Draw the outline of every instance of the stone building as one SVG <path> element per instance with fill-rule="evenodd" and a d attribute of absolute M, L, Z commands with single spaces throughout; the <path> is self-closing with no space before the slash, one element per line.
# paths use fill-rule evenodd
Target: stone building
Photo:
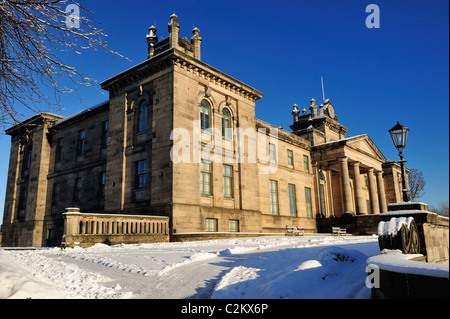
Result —
<path fill-rule="evenodd" d="M 346 137 L 347 129 L 339 123 L 330 100 L 319 106 L 312 99 L 309 112 L 294 105 L 292 133 L 255 118 L 255 102 L 264 96 L 259 91 L 201 61 L 202 38 L 198 29 L 194 28 L 191 40 L 179 37 L 180 26 L 176 15 L 172 15 L 168 25 L 169 37 L 159 40 L 154 26 L 149 29 L 147 60 L 101 83 L 101 87 L 110 93 L 108 101 L 65 118 L 43 112 L 5 131 L 12 139 L 3 224 L 3 246 L 34 246 L 59 245 L 70 232 L 81 235 L 109 236 L 108 240 L 118 234 L 142 234 L 163 229 L 169 235 L 198 232 L 265 233 L 284 232 L 287 224 L 297 225 L 309 232 L 317 232 L 317 218 L 339 217 L 344 214 L 376 214 L 387 211 L 386 204 L 401 201 L 400 166 L 386 159 L 367 135 Z M 164 223 L 151 224 L 126 221 L 138 217 L 165 216 Z M 69 207 L 78 208 L 81 213 L 65 213 Z M 76 222 L 68 222 L 75 215 Z"/>

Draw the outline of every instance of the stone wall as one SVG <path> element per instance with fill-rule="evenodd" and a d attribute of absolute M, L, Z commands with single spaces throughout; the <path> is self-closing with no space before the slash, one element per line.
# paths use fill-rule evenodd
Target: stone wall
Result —
<path fill-rule="evenodd" d="M 430 223 L 424 223 L 423 226 L 424 237 L 425 237 L 427 261 L 437 263 L 449 263 L 449 227 L 442 225 L 437 225 Z"/>
<path fill-rule="evenodd" d="M 335 217 L 327 218 L 317 218 L 317 231 L 320 233 L 331 233 L 331 227 L 337 227 L 346 228 L 347 234 L 360 235 L 369 235 L 378 234 L 378 224 L 381 220 L 380 215 L 360 215 L 356 216 L 346 215 L 341 216 L 343 217 L 333 218 Z"/>

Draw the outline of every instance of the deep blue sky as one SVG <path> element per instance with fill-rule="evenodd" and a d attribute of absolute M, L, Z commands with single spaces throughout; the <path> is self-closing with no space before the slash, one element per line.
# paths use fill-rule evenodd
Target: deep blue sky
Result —
<path fill-rule="evenodd" d="M 399 121 L 411 130 L 405 154 L 408 167 L 421 170 L 426 180 L 426 194 L 420 201 L 436 205 L 449 198 L 449 0 L 416 1 L 380 0 L 363 1 L 359 0 L 258 1 L 249 0 L 231 1 L 195 0 L 173 1 L 112 0 L 108 1 L 90 0 L 84 4 L 93 11 L 92 17 L 101 23 L 107 34 L 110 48 L 120 52 L 133 61 L 110 57 L 100 52 L 95 53 L 84 51 L 82 55 L 65 55 L 65 60 L 99 83 L 146 59 L 147 47 L 145 36 L 150 26 L 155 24 L 159 37 L 168 37 L 167 25 L 171 14 L 175 12 L 179 16 L 180 36 L 191 38 L 193 26 L 200 28 L 202 39 L 202 61 L 263 92 L 264 98 L 256 102 L 256 114 L 258 118 L 275 125 L 282 124 L 287 131 L 292 121 L 292 105 L 297 102 L 299 109 L 308 108 L 311 97 L 321 102 L 322 94 L 320 77 L 324 77 L 326 98 L 331 100 L 340 122 L 349 129 L 348 137 L 367 133 L 388 160 L 398 160 L 397 152 L 387 131 Z M 107 91 L 103 95 L 95 88 L 81 89 L 83 106 L 75 94 L 63 96 L 63 115 L 69 115 L 108 99 Z M 4 135 L 0 139 L 0 146 L 4 154 L 0 160 L 0 219 L 2 215 L 9 157 L 10 138 Z M 380 7 L 380 29 L 368 29 L 365 24 L 366 16 L 365 8 L 372 2 Z"/>

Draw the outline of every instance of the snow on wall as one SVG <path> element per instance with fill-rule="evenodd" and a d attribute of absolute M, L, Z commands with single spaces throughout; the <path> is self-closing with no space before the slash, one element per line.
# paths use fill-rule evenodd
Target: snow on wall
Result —
<path fill-rule="evenodd" d="M 413 217 L 400 217 L 396 218 L 394 217 L 387 221 L 385 222 L 381 221 L 378 225 L 378 235 L 381 236 L 393 236 L 397 235 L 398 231 L 401 229 L 402 225 L 406 225 L 409 229 L 410 225 L 410 224 L 413 219 Z"/>

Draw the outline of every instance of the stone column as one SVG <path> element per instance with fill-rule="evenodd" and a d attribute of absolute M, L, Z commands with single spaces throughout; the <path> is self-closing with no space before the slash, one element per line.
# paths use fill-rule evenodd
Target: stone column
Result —
<path fill-rule="evenodd" d="M 378 189 L 378 193 L 380 206 L 380 213 L 384 213 L 388 211 L 387 208 L 387 204 L 385 190 L 383 176 L 383 172 L 381 171 L 376 173 Z"/>
<path fill-rule="evenodd" d="M 379 202 L 378 197 L 376 192 L 377 190 L 376 182 L 374 174 L 374 170 L 373 168 L 369 168 L 367 176 L 368 176 L 370 203 L 371 201 L 372 214 L 378 214 L 380 213 L 379 208 Z"/>
<path fill-rule="evenodd" d="M 348 167 L 348 159 L 349 158 L 345 157 L 344 158 L 340 158 L 338 159 L 340 163 L 341 173 L 341 181 L 342 185 L 343 201 L 344 213 L 349 213 L 353 214 L 353 204 L 351 191 L 349 174 Z"/>
<path fill-rule="evenodd" d="M 360 171 L 360 162 L 354 162 L 353 164 L 354 178 L 354 187 L 356 206 L 356 213 L 359 214 L 367 214 L 367 208 L 362 192 L 362 187 Z"/>

